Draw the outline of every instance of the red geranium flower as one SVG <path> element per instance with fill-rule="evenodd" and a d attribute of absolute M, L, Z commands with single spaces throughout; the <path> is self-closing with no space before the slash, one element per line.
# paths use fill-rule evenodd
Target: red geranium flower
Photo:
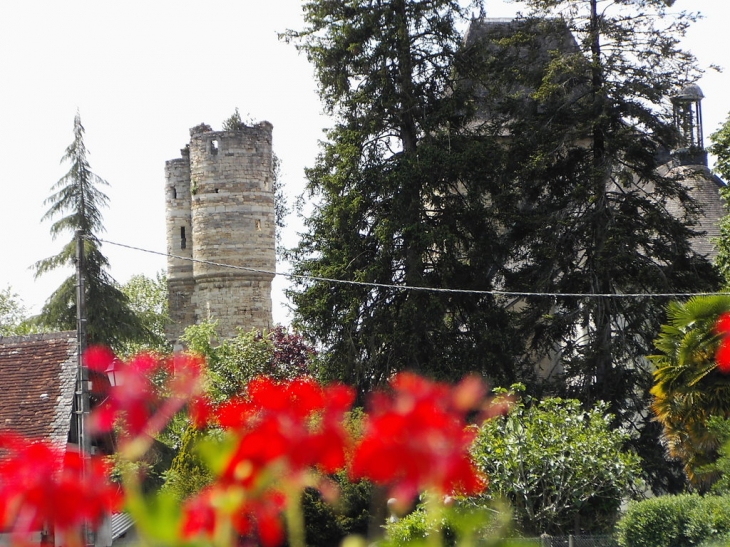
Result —
<path fill-rule="evenodd" d="M 279 382 L 267 377 L 259 377 L 250 382 L 245 396 L 227 402 L 220 406 L 216 413 L 218 424 L 239 436 L 237 445 L 221 477 L 224 483 L 239 483 L 249 488 L 266 468 L 275 464 L 292 475 L 312 466 L 317 466 L 328 472 L 333 472 L 345 466 L 345 452 L 350 443 L 349 437 L 342 423 L 344 414 L 351 406 L 354 400 L 353 389 L 340 385 L 323 387 L 310 378 L 301 378 L 286 382 Z"/>
<path fill-rule="evenodd" d="M 715 357 L 716 362 L 718 370 L 724 374 L 730 374 L 730 337 L 726 335 L 721 341 L 718 347 Z"/>
<path fill-rule="evenodd" d="M 140 353 L 127 362 L 120 361 L 108 348 L 98 347 L 90 347 L 84 355 L 84 363 L 89 369 L 104 373 L 113 364 L 118 384 L 110 389 L 105 400 L 91 415 L 89 420 L 90 428 L 94 431 L 110 431 L 119 417 L 124 419 L 125 433 L 133 439 L 142 435 L 153 435 L 160 431 L 178 410 L 182 408 L 199 390 L 203 362 L 201 358 L 184 354 L 177 354 L 168 360 L 151 353 Z M 155 387 L 151 380 L 157 373 L 166 373 L 169 379 L 165 387 L 166 395 L 164 399 L 159 395 L 160 390 Z"/>
<path fill-rule="evenodd" d="M 0 461 L 0 525 L 21 534 L 34 530 L 45 524 L 54 525 L 62 534 L 76 530 L 85 522 L 99 523 L 104 514 L 117 510 L 121 503 L 121 492 L 109 482 L 109 466 L 100 458 L 89 458 L 85 464 L 79 452 L 63 453 L 46 443 L 33 441 L 8 434 L 0 434 L 0 450 L 4 456 Z"/>
<path fill-rule="evenodd" d="M 715 328 L 716 332 L 723 337 L 717 349 L 715 357 L 718 370 L 723 373 L 726 374 L 730 373 L 730 313 L 725 313 L 721 314 L 716 323 Z"/>
<path fill-rule="evenodd" d="M 228 492 L 217 487 L 209 487 L 186 501 L 183 510 L 182 536 L 187 539 L 214 539 L 222 519 L 229 519 L 235 530 L 242 540 L 238 544 L 247 544 L 246 540 L 250 539 L 266 547 L 276 547 L 284 543 L 285 533 L 281 515 L 285 505 L 285 496 L 279 492 L 269 490 L 255 498 L 244 499 L 234 506 L 220 500 L 228 497 Z"/>
<path fill-rule="evenodd" d="M 482 402 L 486 390 L 474 384 L 474 379 L 467 379 L 455 388 L 428 380 L 411 373 L 400 373 L 391 380 L 391 392 L 376 392 L 370 400 L 371 415 L 366 423 L 364 435 L 355 450 L 351 472 L 353 478 L 367 478 L 378 484 L 391 485 L 393 497 L 410 501 L 420 490 L 433 489 L 444 494 L 456 493 L 477 494 L 485 488 L 486 482 L 473 465 L 468 450 L 475 434 L 466 429 L 466 414 Z"/>
<path fill-rule="evenodd" d="M 716 323 L 716 332 L 723 335 L 727 335 L 730 334 L 730 313 L 726 312 L 721 314 L 718 319 Z"/>

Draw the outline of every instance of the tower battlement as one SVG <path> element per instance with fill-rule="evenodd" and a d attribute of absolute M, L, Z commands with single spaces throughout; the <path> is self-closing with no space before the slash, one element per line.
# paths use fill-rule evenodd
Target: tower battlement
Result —
<path fill-rule="evenodd" d="M 170 314 L 172 322 L 167 334 L 171 340 L 177 340 L 186 326 L 210 318 L 218 320 L 220 332 L 224 337 L 234 336 L 239 327 L 245 330 L 270 328 L 272 323 L 271 282 L 275 268 L 275 230 L 272 149 L 272 126 L 268 121 L 252 126 L 244 126 L 234 131 L 213 131 L 204 123 L 190 130 L 190 141 L 181 152 L 182 158 L 166 161 L 166 231 L 168 258 L 168 282 Z"/>

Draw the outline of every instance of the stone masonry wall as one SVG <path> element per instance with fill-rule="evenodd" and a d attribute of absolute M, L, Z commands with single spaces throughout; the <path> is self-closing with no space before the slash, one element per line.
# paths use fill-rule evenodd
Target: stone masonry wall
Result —
<path fill-rule="evenodd" d="M 174 322 L 169 331 L 171 340 L 177 339 L 186 325 L 208 318 L 218 319 L 220 333 L 225 337 L 235 336 L 237 329 L 267 329 L 272 326 L 271 283 L 273 274 L 226 267 L 227 265 L 271 272 L 275 271 L 275 228 L 271 136 L 272 126 L 267 121 L 238 131 L 217 132 L 193 128 L 187 156 L 166 163 L 168 197 L 167 222 L 168 251 L 208 263 L 168 259 L 168 271 L 170 298 L 170 313 Z M 185 228 L 186 248 L 181 250 L 181 228 Z M 170 190 L 179 185 L 185 186 L 188 193 Z"/>

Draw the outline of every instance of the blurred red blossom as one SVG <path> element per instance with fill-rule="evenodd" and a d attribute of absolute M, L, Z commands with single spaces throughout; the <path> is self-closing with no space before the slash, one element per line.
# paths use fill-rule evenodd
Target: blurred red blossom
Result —
<path fill-rule="evenodd" d="M 65 534 L 79 530 L 81 525 L 86 522 L 98 524 L 104 515 L 118 509 L 121 505 L 122 497 L 120 490 L 109 482 L 109 467 L 103 459 L 93 457 L 89 459 L 85 470 L 83 459 L 78 452 L 71 451 L 63 452 L 46 443 L 34 441 L 6 433 L 0 433 L 0 526 L 21 535 L 45 525 L 51 525 L 59 532 Z"/>
<path fill-rule="evenodd" d="M 110 388 L 105 399 L 100 406 L 93 411 L 89 419 L 90 429 L 95 432 L 110 431 L 119 418 L 124 418 L 124 431 L 128 437 L 133 439 L 143 435 L 153 435 L 159 432 L 166 424 L 201 388 L 202 358 L 185 354 L 177 354 L 170 358 L 164 358 L 152 353 L 140 353 L 127 362 L 121 361 L 107 348 L 95 346 L 88 349 L 84 355 L 84 363 L 89 369 L 104 373 L 113 367 L 117 380 L 116 385 Z M 163 372 L 169 378 L 164 389 L 166 397 L 162 397 L 160 391 L 152 382 L 152 377 Z"/>
<path fill-rule="evenodd" d="M 717 333 L 723 337 L 716 352 L 715 358 L 718 370 L 723 373 L 726 374 L 730 373 L 730 312 L 721 314 L 716 323 L 715 329 Z"/>
<path fill-rule="evenodd" d="M 283 513 L 289 515 L 305 487 L 319 485 L 326 498 L 334 489 L 313 468 L 328 474 L 347 468 L 352 479 L 365 478 L 390 488 L 390 495 L 406 505 L 420 492 L 428 489 L 442 496 L 454 494 L 475 495 L 486 489 L 486 478 L 478 473 L 468 453 L 476 431 L 468 427 L 467 418 L 482 420 L 504 411 L 509 401 L 493 404 L 481 379 L 470 376 L 454 387 L 407 372 L 393 376 L 388 389 L 372 393 L 360 440 L 355 444 L 345 424 L 356 396 L 353 388 L 338 384 L 323 386 L 307 375 L 284 381 L 265 376 L 252 379 L 240 395 L 215 406 L 202 392 L 204 369 L 203 358 L 180 353 L 168 358 L 145 352 L 123 362 L 107 348 L 94 346 L 83 355 L 86 367 L 101 374 L 113 369 L 117 380 L 88 418 L 91 433 L 107 432 L 121 425 L 124 432 L 119 448 L 124 458 L 140 458 L 175 413 L 186 407 L 194 427 L 216 430 L 209 442 L 222 441 L 220 445 L 204 445 L 215 481 L 182 505 L 182 538 L 195 542 L 219 541 L 222 535 L 236 533 L 238 545 L 278 546 L 286 540 Z M 109 468 L 96 458 L 85 463 L 76 452 L 61 454 L 49 446 L 0 433 L 0 524 L 24 532 L 40 524 L 52 523 L 61 531 L 75 532 L 83 522 L 98 523 L 104 514 L 118 508 L 122 502 L 119 490 L 107 482 Z M 717 355 L 719 369 L 730 373 L 730 315 L 716 328 L 725 336 Z"/>
<path fill-rule="evenodd" d="M 263 471 L 274 464 L 290 474 L 295 474 L 311 467 L 318 467 L 327 472 L 334 472 L 344 467 L 346 451 L 351 442 L 343 423 L 344 414 L 349 410 L 354 401 L 354 392 L 351 388 L 340 385 L 322 386 L 309 377 L 302 377 L 289 381 L 277 381 L 268 377 L 259 377 L 249 382 L 245 395 L 222 404 L 215 412 L 219 424 L 239 436 L 237 445 L 221 477 L 225 484 L 240 483 L 246 486 L 252 486 Z"/>
<path fill-rule="evenodd" d="M 726 312 L 720 315 L 716 323 L 716 332 L 722 335 L 727 336 L 730 332 L 730 313 Z"/>
<path fill-rule="evenodd" d="M 477 494 L 486 487 L 486 479 L 478 473 L 469 456 L 469 449 L 475 433 L 467 428 L 466 417 L 471 411 L 484 409 L 486 390 L 478 379 L 468 378 L 453 388 L 445 384 L 434 382 L 411 373 L 400 373 L 393 378 L 390 384 L 391 390 L 372 393 L 364 435 L 355 449 L 351 471 L 352 478 L 367 478 L 378 484 L 391 486 L 391 496 L 403 503 L 409 503 L 420 490 L 433 489 L 442 494 Z"/>
<path fill-rule="evenodd" d="M 266 547 L 275 547 L 284 543 L 285 531 L 281 515 L 284 509 L 286 498 L 281 492 L 269 490 L 254 498 L 234 494 L 219 486 L 211 486 L 186 501 L 183 510 L 182 534 L 184 538 L 210 540 L 214 539 L 223 521 L 229 519 L 239 537 L 238 545 L 262 545 Z M 232 499 L 238 501 L 231 504 Z"/>
<path fill-rule="evenodd" d="M 726 335 L 721 341 L 718 347 L 715 358 L 718 370 L 725 374 L 730 374 L 730 337 Z"/>

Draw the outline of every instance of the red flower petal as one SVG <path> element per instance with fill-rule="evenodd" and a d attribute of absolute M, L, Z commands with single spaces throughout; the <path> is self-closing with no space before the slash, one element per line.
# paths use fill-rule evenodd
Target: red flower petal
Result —
<path fill-rule="evenodd" d="M 724 374 L 730 374 L 730 337 L 726 337 L 721 341 L 716 354 L 716 361 L 718 370 Z"/>
<path fill-rule="evenodd" d="M 104 346 L 90 346 L 85 352 L 83 356 L 83 362 L 89 369 L 104 373 L 107 369 L 116 359 L 116 357 L 112 350 Z"/>
<path fill-rule="evenodd" d="M 716 332 L 720 334 L 730 334 L 730 313 L 727 312 L 720 315 L 716 323 Z"/>

